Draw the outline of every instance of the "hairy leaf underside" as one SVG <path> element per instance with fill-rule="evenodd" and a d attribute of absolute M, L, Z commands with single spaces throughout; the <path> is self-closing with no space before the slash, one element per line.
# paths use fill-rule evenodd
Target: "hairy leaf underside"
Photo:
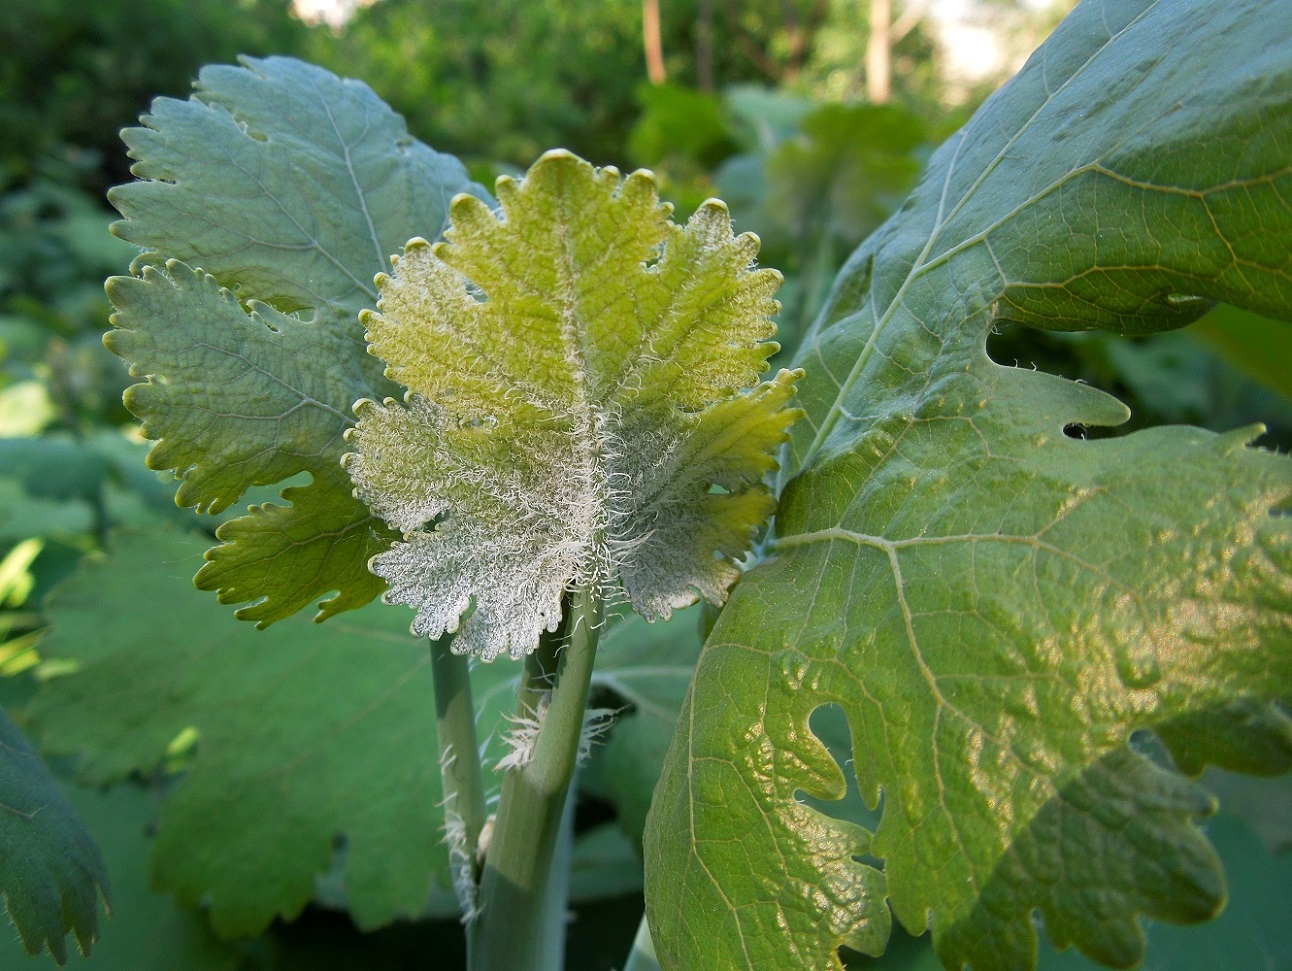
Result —
<path fill-rule="evenodd" d="M 1207 919 L 1223 904 L 1224 879 L 1198 823 L 1214 809 L 1213 798 L 1188 777 L 1208 763 L 1263 774 L 1292 767 L 1292 527 L 1292 461 L 1249 446 L 1259 428 L 1222 435 L 1176 426 L 1090 441 L 1064 435 L 1072 425 L 1118 425 L 1128 414 L 1121 403 L 1089 387 L 989 360 L 984 341 L 997 323 L 1146 334 L 1189 324 L 1218 299 L 1285 320 L 1292 316 L 1292 13 L 1285 4 L 1085 0 L 1017 76 L 938 152 L 906 206 L 851 257 L 803 348 L 801 401 L 809 415 L 793 436 L 770 557 L 738 586 L 703 652 L 646 829 L 648 910 L 664 968 L 837 968 L 840 944 L 875 955 L 885 949 L 892 911 L 912 933 L 928 928 L 947 968 L 1022 969 L 1035 966 L 1038 916 L 1052 942 L 1124 968 L 1142 957 L 1141 915 L 1182 923 Z M 816 810 L 801 800 L 841 798 L 846 775 L 808 726 L 813 710 L 833 703 L 847 714 L 859 792 L 883 813 L 874 833 Z M 1154 732 L 1168 754 L 1152 759 L 1127 743 L 1138 730 Z"/>
<path fill-rule="evenodd" d="M 248 603 L 237 614 L 265 626 L 333 593 L 321 606 L 320 618 L 365 604 L 380 592 L 383 584 L 366 569 L 369 557 L 388 547 L 394 535 L 353 497 L 351 484 L 339 465 L 354 400 L 395 391 L 367 352 L 357 314 L 377 299 L 371 280 L 411 236 L 441 233 L 452 195 L 478 191 L 456 159 L 436 153 L 408 136 L 403 122 L 364 85 L 285 57 L 205 68 L 189 101 L 158 98 L 141 126 L 124 132 L 140 181 L 114 189 L 109 198 L 124 216 L 113 231 L 144 250 L 129 275 L 108 281 L 116 328 L 104 340 L 144 381 L 128 390 L 125 401 L 157 444 L 148 457 L 152 468 L 173 470 L 180 479 L 177 503 L 215 513 L 231 506 L 253 485 L 271 485 L 305 472 L 311 480 L 283 491 L 289 505 L 264 504 L 223 525 L 196 582 L 228 603 Z"/>
<path fill-rule="evenodd" d="M 373 560 L 373 570 L 391 585 L 385 599 L 417 608 L 413 631 L 435 638 L 462 627 L 452 649 L 490 659 L 501 653 L 523 656 L 560 623 L 563 592 L 573 585 L 595 585 L 609 598 L 620 592 L 649 620 L 702 598 L 719 605 L 739 573 L 736 563 L 773 506 L 763 478 L 776 467 L 772 456 L 798 412 L 786 407 L 797 375 L 787 371 L 754 388 L 771 352 L 778 272 L 750 268 L 759 242 L 751 235 L 733 236 L 726 208 L 714 200 L 702 206 L 683 228 L 670 221 L 649 173 L 597 169 L 567 152 L 554 150 L 534 165 L 522 181 L 498 180 L 499 214 L 471 195 L 454 199 L 446 242 L 434 246 L 415 238 L 390 274 L 379 276 L 380 312 L 364 314 L 373 353 L 388 362 L 387 376 L 409 388 L 405 403 L 360 401 L 345 463 L 360 499 L 404 537 Z"/>

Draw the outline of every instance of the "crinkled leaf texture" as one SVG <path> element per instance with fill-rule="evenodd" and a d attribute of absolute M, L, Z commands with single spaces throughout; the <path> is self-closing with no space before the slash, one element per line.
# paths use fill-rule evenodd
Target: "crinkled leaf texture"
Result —
<path fill-rule="evenodd" d="M 882 952 L 892 911 L 912 933 L 928 927 L 947 968 L 1027 969 L 1036 963 L 1038 913 L 1052 942 L 1127 968 L 1142 956 L 1141 915 L 1182 923 L 1210 918 L 1224 901 L 1223 875 L 1198 825 L 1214 800 L 1188 776 L 1209 763 L 1264 774 L 1292 766 L 1292 523 L 1292 461 L 1248 446 L 1256 428 L 1220 435 L 1180 426 L 1088 441 L 1063 434 L 1070 425 L 1117 425 L 1127 414 L 1121 403 L 1089 387 L 989 360 L 984 342 L 996 322 L 1141 334 L 1186 325 L 1218 299 L 1273 317 L 1292 317 L 1292 5 L 1255 2 L 1085 0 L 1017 76 L 939 151 L 907 205 L 852 256 L 802 350 L 804 421 L 795 432 L 770 558 L 745 576 L 706 645 L 653 806 L 646 837 L 648 911 L 664 968 L 839 968 L 838 946 Z M 845 793 L 844 772 L 808 728 L 813 710 L 834 702 L 847 714 L 860 795 L 883 814 L 873 833 L 809 808 L 801 796 L 835 800 Z M 1175 765 L 1152 761 L 1127 745 L 1136 730 L 1155 732 Z"/>
<path fill-rule="evenodd" d="M 224 936 L 259 933 L 277 917 L 292 920 L 320 890 L 320 881 L 336 870 L 342 897 L 359 927 L 372 928 L 403 918 L 457 915 L 447 852 L 437 825 L 443 814 L 429 653 L 424 642 L 410 636 L 400 613 L 375 604 L 320 628 L 296 617 L 261 633 L 237 622 L 217 602 L 176 577 L 201 560 L 202 537 L 155 529 L 115 536 L 110 554 L 89 561 L 49 598 L 52 632 L 41 644 L 41 655 L 68 672 L 45 681 L 30 708 L 33 726 L 47 752 L 80 754 L 81 780 L 98 786 L 157 771 L 174 753 L 176 740 L 196 742 L 185 774 L 160 808 L 151 865 L 154 884 L 188 904 L 207 903 L 213 927 Z M 501 736 L 514 705 L 514 688 L 505 667 L 480 667 L 473 675 L 481 738 Z M 120 609 L 126 602 L 147 605 L 147 618 Z"/>
<path fill-rule="evenodd" d="M 597 585 L 611 598 L 621 591 L 646 618 L 664 617 L 701 596 L 718 605 L 740 572 L 736 563 L 773 507 L 765 479 L 798 411 L 787 407 L 797 374 L 783 371 L 773 381 L 756 384 L 771 352 L 778 272 L 750 268 L 759 243 L 752 235 L 733 236 L 726 206 L 710 200 L 682 228 L 670 221 L 649 173 L 597 169 L 566 151 L 543 155 L 522 180 L 498 180 L 499 213 L 469 195 L 454 199 L 445 243 L 412 240 L 391 275 L 379 276 L 380 312 L 365 315 L 372 352 L 388 363 L 387 375 L 407 387 L 406 403 L 360 401 L 345 463 L 364 503 L 404 536 L 371 565 L 391 585 L 385 599 L 417 608 L 413 631 L 435 638 L 462 627 L 453 649 L 491 659 L 505 652 L 516 658 L 536 648 L 541 631 L 558 629 L 564 591 L 574 584 Z"/>
<path fill-rule="evenodd" d="M 112 278 L 107 289 L 117 312 L 105 341 L 144 381 L 129 388 L 125 401 L 157 444 L 148 457 L 152 468 L 173 469 L 181 480 L 176 502 L 214 513 L 234 504 L 246 490 L 308 472 L 311 482 L 284 490 L 290 505 L 263 505 L 222 526 L 196 582 L 228 603 L 250 603 L 237 614 L 265 626 L 335 591 L 321 606 L 320 618 L 368 603 L 383 586 L 366 568 L 368 558 L 387 547 L 395 535 L 355 500 L 339 462 L 355 399 L 393 392 L 364 345 L 358 312 L 377 298 L 370 281 L 411 236 L 441 233 L 452 195 L 478 191 L 456 159 L 434 152 L 408 136 L 404 123 L 365 86 L 288 58 L 271 58 L 205 68 L 189 101 L 158 98 L 141 126 L 124 132 L 140 181 L 114 189 L 109 198 L 124 216 L 113 231 L 144 250 L 129 276 Z"/>
<path fill-rule="evenodd" d="M 98 902 L 108 889 L 107 871 L 98 848 L 46 767 L 5 712 L 0 709 L 0 896 L 28 954 L 37 955 L 46 945 L 59 964 L 66 962 L 66 934 L 72 930 L 82 954 L 88 955 L 98 935 Z"/>

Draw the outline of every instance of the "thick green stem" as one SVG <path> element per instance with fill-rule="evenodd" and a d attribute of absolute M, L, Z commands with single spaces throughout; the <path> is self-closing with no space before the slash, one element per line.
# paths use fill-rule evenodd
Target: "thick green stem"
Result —
<path fill-rule="evenodd" d="M 475 716 L 469 674 L 469 663 L 466 657 L 453 654 L 450 649 L 451 637 L 430 643 L 441 770 L 448 841 L 456 886 L 461 894 L 478 882 L 477 852 L 480 836 L 485 820 L 485 800 L 476 733 Z M 464 910 L 471 908 L 471 900 L 463 899 Z"/>
<path fill-rule="evenodd" d="M 602 604 L 595 588 L 579 587 L 568 600 L 564 637 L 546 638 L 527 662 L 520 693 L 519 717 L 540 723 L 526 762 L 506 772 L 494 831 L 487 853 L 480 894 L 481 916 L 473 926 L 471 971 L 560 971 L 561 947 L 554 946 L 554 936 L 564 934 L 565 894 L 552 892 L 551 870 L 570 786 L 575 773 L 601 621 Z"/>

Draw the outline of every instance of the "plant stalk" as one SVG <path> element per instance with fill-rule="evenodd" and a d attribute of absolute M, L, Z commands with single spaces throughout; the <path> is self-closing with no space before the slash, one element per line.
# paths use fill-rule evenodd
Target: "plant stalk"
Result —
<path fill-rule="evenodd" d="M 465 914 L 470 914 L 474 903 L 466 893 L 479 882 L 478 850 L 480 835 L 486 819 L 484 790 L 478 747 L 468 659 L 450 651 L 451 637 L 445 637 L 430 644 L 446 827 L 455 884 Z"/>
<path fill-rule="evenodd" d="M 494 832 L 488 849 L 480 890 L 481 917 L 472 925 L 471 971 L 560 971 L 562 947 L 554 944 L 564 936 L 566 894 L 553 892 L 552 867 L 567 800 L 577 764 L 601 621 L 602 603 L 596 587 L 582 586 L 569 595 L 562 634 L 541 639 L 539 648 L 527 660 L 519 698 L 519 718 L 540 722 L 528 761 L 505 774 Z"/>

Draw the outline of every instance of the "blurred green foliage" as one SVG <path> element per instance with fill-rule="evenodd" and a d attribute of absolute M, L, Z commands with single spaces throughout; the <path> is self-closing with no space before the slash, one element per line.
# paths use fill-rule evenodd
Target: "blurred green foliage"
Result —
<path fill-rule="evenodd" d="M 411 132 L 434 147 L 469 159 L 480 157 L 526 166 L 546 148 L 563 145 L 604 165 L 613 160 L 634 112 L 633 94 L 640 72 L 640 9 L 616 0 L 596 0 L 575 4 L 532 3 L 521 0 L 429 4 L 424 0 L 384 0 L 358 12 L 343 33 L 313 32 L 305 57 L 344 76 L 361 77 L 407 119 Z"/>
<path fill-rule="evenodd" d="M 38 433 L 47 429 L 85 430 L 101 424 L 119 424 L 129 419 L 119 399 L 126 382 L 119 365 L 102 347 L 101 334 L 107 318 L 108 306 L 101 282 L 106 274 L 119 271 L 133 257 L 133 248 L 107 233 L 110 217 L 99 201 L 76 185 L 76 173 L 48 162 L 25 186 L 0 195 L 0 436 Z"/>
<path fill-rule="evenodd" d="M 290 16 L 284 0 L 141 0 L 85 3 L 80 0 L 8 0 L 0 6 L 0 165 L 0 186 L 30 179 L 45 158 L 55 157 L 78 164 L 84 183 L 95 190 L 128 177 L 128 160 L 123 157 L 116 132 L 134 122 L 155 95 L 185 96 L 199 66 L 207 62 L 232 60 L 236 55 L 299 51 L 306 38 L 305 26 Z"/>

